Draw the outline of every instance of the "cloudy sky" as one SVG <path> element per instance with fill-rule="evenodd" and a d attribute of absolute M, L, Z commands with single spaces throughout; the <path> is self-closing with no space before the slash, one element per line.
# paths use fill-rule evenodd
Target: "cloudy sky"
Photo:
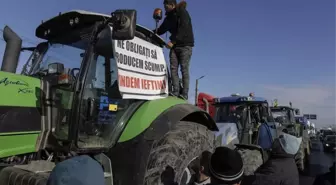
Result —
<path fill-rule="evenodd" d="M 252 91 L 259 96 L 263 96 L 270 100 L 277 98 L 281 104 L 287 104 L 292 100 L 293 106 L 301 108 L 302 113 L 314 113 L 318 115 L 317 125 L 326 125 L 335 124 L 335 0 L 221 0 L 193 1 L 187 0 L 188 8 L 192 18 L 196 40 L 191 63 L 191 77 L 190 100 L 193 101 L 195 79 L 205 74 L 205 78 L 200 81 L 200 91 L 219 96 L 225 96 L 234 93 L 247 94 Z M 38 0 L 25 1 L 19 0 L 1 0 L 4 6 L 0 6 L 0 26 L 9 25 L 23 38 L 25 46 L 31 46 L 38 43 L 38 39 L 34 36 L 36 27 L 40 22 L 56 15 L 60 12 L 76 9 L 89 10 L 108 14 L 118 8 L 135 8 L 138 12 L 138 23 L 151 28 L 155 26 L 152 16 L 153 9 L 159 7 L 163 8 L 161 0 L 125 0 L 121 1 L 101 0 L 50 0 L 46 1 Z M 19 71 L 30 53 L 23 53 L 20 58 Z M 0 39 L 0 55 L 4 48 L 4 43 Z"/>

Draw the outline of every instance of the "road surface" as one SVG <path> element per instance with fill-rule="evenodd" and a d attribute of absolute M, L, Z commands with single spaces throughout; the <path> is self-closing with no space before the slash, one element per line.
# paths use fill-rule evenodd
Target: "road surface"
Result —
<path fill-rule="evenodd" d="M 300 185 L 310 185 L 312 184 L 314 180 L 316 175 L 328 172 L 330 167 L 335 161 L 335 154 L 333 153 L 324 153 L 323 150 L 322 143 L 318 141 L 313 141 L 312 144 L 312 152 L 310 156 L 310 161 L 309 172 L 307 176 L 300 176 Z"/>

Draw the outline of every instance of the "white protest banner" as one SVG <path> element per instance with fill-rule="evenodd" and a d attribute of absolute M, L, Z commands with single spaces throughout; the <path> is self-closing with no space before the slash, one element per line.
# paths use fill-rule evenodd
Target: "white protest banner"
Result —
<path fill-rule="evenodd" d="M 163 49 L 155 45 L 136 37 L 132 40 L 124 40 L 126 41 L 118 40 L 114 40 L 114 54 L 116 61 L 118 69 L 118 80 L 119 90 L 121 94 L 124 99 L 133 99 L 152 100 L 167 97 L 168 95 L 168 86 L 167 67 L 163 53 Z"/>

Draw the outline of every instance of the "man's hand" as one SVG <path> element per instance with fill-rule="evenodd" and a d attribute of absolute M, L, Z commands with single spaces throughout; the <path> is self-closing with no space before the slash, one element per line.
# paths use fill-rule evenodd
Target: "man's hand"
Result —
<path fill-rule="evenodd" d="M 170 49 L 172 48 L 174 44 L 172 42 L 168 42 L 166 46 L 169 50 Z"/>

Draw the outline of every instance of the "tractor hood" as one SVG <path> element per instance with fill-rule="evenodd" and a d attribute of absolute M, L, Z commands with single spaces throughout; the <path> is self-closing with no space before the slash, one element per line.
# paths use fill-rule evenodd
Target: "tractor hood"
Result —
<path fill-rule="evenodd" d="M 229 148 L 236 146 L 234 145 L 239 143 L 238 132 L 237 124 L 235 123 L 222 123 L 218 122 L 220 123 L 216 123 L 219 131 L 214 132 L 216 136 L 217 144 L 219 144 L 221 146 L 226 146 L 231 147 Z"/>
<path fill-rule="evenodd" d="M 7 26 L 5 26 L 3 33 L 3 38 L 6 42 L 6 46 L 1 67 L 1 71 L 9 72 L 11 73 L 15 73 L 17 68 L 18 63 L 21 49 L 22 44 L 22 40 L 12 29 Z"/>

